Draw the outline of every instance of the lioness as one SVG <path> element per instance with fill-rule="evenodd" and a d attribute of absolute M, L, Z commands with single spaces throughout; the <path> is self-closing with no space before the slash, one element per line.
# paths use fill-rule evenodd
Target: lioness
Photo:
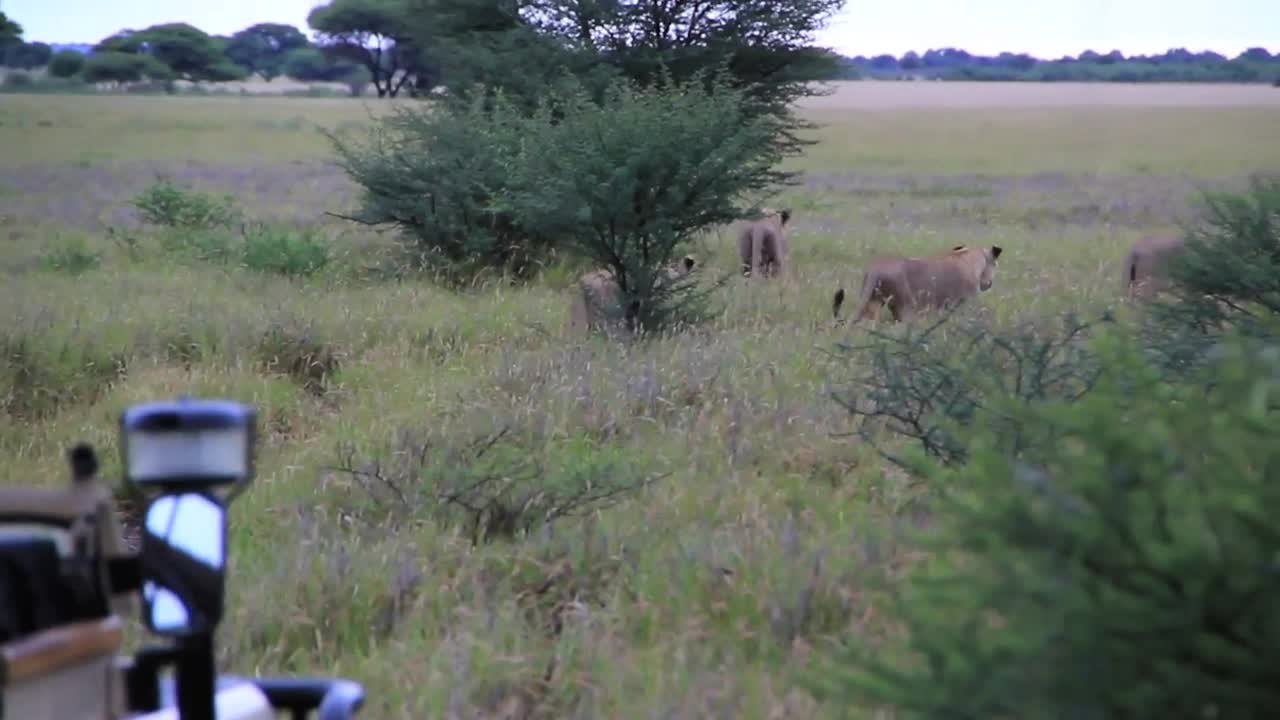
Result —
<path fill-rule="evenodd" d="M 634 301 L 625 309 L 619 308 L 620 288 L 611 270 L 599 269 L 582 275 L 578 280 L 571 300 L 568 326 L 571 333 L 607 328 L 621 318 L 630 329 L 639 310 L 638 301 Z M 665 277 L 672 280 L 686 275 L 696 267 L 697 261 L 692 255 L 686 255 L 680 260 L 667 266 L 664 273 Z"/>
<path fill-rule="evenodd" d="M 784 269 L 787 251 L 785 227 L 791 216 L 790 209 L 782 209 L 762 208 L 763 217 L 750 222 L 739 231 L 738 246 L 743 275 L 750 276 L 757 273 L 766 277 L 779 275 Z"/>
<path fill-rule="evenodd" d="M 1144 236 L 1135 241 L 1125 256 L 1123 268 L 1125 286 L 1128 296 L 1132 298 L 1149 295 L 1168 286 L 1167 264 L 1169 259 L 1182 251 L 1185 247 L 1185 239 L 1181 234 L 1167 233 Z"/>
<path fill-rule="evenodd" d="M 887 305 L 895 321 L 908 319 L 923 310 L 949 307 L 990 288 L 993 282 L 997 259 L 1002 253 L 1002 248 L 994 245 L 986 248 L 960 245 L 945 253 L 920 258 L 910 257 L 883 257 L 874 259 L 864 271 L 860 306 L 853 319 L 855 323 L 870 315 L 877 320 L 881 306 Z M 837 320 L 845 297 L 845 290 L 841 288 L 834 294 L 833 315 Z"/>

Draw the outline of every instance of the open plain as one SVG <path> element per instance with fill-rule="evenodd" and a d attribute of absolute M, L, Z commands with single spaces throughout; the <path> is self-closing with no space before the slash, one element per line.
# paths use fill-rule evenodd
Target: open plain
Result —
<path fill-rule="evenodd" d="M 864 82 L 804 104 L 817 144 L 791 164 L 804 171 L 800 183 L 768 201 L 792 209 L 790 276 L 772 283 L 729 280 L 718 319 L 706 328 L 637 346 L 565 340 L 567 273 L 554 269 L 528 288 L 492 282 L 452 293 L 396 268 L 393 237 L 324 215 L 353 211 L 356 194 L 317 127 L 356 133 L 388 105 L 369 100 L 251 97 L 0 96 L 0 447 L 3 483 L 64 482 L 64 448 L 82 438 L 98 445 L 107 478 L 117 478 L 116 417 L 126 404 L 184 393 L 235 398 L 258 406 L 262 433 L 257 479 L 231 509 L 230 615 L 221 632 L 223 667 L 241 673 L 339 673 L 366 684 L 369 718 L 476 717 L 826 717 L 833 713 L 799 688 L 833 636 L 892 644 L 895 617 L 862 584 L 869 566 L 897 566 L 910 558 L 892 539 L 912 487 L 847 433 L 849 420 L 827 394 L 850 372 L 822 351 L 859 330 L 830 326 L 830 295 L 840 285 L 856 292 L 860 265 L 878 252 L 923 253 L 964 243 L 1003 246 L 994 288 L 976 302 L 1004 322 L 1071 307 L 1098 312 L 1120 299 L 1122 252 L 1135 237 L 1189 219 L 1197 189 L 1240 186 L 1250 173 L 1280 170 L 1280 89 L 1270 87 Z M 304 273 L 287 274 L 216 232 L 164 229 L 145 224 L 130 201 L 162 175 L 181 187 L 230 194 L 246 220 L 323 255 Z M 547 513 L 586 477 L 633 488 L 515 536 L 472 545 L 472 514 L 439 490 L 497 482 Z M 733 233 L 724 228 L 696 250 L 713 273 L 734 271 Z"/>

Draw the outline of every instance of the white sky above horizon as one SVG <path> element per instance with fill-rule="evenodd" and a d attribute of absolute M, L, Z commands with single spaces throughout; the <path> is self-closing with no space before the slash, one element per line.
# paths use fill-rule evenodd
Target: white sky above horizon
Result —
<path fill-rule="evenodd" d="M 1248 47 L 1259 46 L 1280 54 L 1280 0 L 987 0 L 912 0 L 908 2 L 848 0 L 843 10 L 817 38 L 818 43 L 848 55 L 902 54 L 910 50 L 922 53 L 929 48 L 956 47 L 973 53 L 1026 52 L 1043 59 L 1076 54 L 1088 49 L 1104 53 L 1116 48 L 1127 54 L 1161 53 L 1175 46 L 1193 51 L 1212 50 L 1233 57 Z M 224 0 L 216 3 L 155 0 L 0 0 L 0 10 L 23 26 L 26 40 L 54 43 L 94 43 L 124 28 L 137 29 L 164 22 L 187 22 L 211 34 L 228 35 L 258 22 L 289 23 L 310 34 L 305 18 L 311 9 L 325 0 Z"/>

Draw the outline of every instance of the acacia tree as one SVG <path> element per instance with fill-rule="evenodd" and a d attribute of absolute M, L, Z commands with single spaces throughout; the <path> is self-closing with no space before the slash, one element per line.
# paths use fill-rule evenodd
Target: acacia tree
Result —
<path fill-rule="evenodd" d="M 719 82 L 704 83 L 697 77 L 678 83 L 662 80 L 646 88 L 633 80 L 616 80 L 597 103 L 583 90 L 549 99 L 529 122 L 533 142 L 524 143 L 511 167 L 510 188 L 495 205 L 510 208 L 523 225 L 543 237 L 556 237 L 566 250 L 610 271 L 620 288 L 620 306 L 634 308 L 632 320 L 639 329 L 656 329 L 705 319 L 702 292 L 693 278 L 669 281 L 663 271 L 699 233 L 742 217 L 739 202 L 786 179 L 786 174 L 775 169 L 782 156 L 777 122 L 765 116 L 751 117 L 744 93 Z"/>
<path fill-rule="evenodd" d="M 25 43 L 14 44 L 8 48 L 0 59 L 5 66 L 27 70 L 42 67 L 48 64 L 53 54 L 51 46 L 42 42 Z"/>
<path fill-rule="evenodd" d="M 723 67 L 732 85 L 744 89 L 761 110 L 781 117 L 795 99 L 817 93 L 811 82 L 835 77 L 840 65 L 832 55 L 812 45 L 813 35 L 843 6 L 843 0 L 705 0 L 697 2 L 662 0 L 613 0 L 609 2 L 583 2 L 579 0 L 406 0 L 413 11 L 407 18 L 414 36 L 439 48 L 445 82 L 451 95 L 461 95 L 470 87 L 501 88 L 510 97 L 520 96 L 534 104 L 548 81 L 568 70 L 601 93 L 619 75 L 648 86 L 665 73 L 679 83 L 705 71 Z"/>
<path fill-rule="evenodd" d="M 419 86 L 419 77 L 425 69 L 423 54 L 409 33 L 406 17 L 407 10 L 401 0 L 333 0 L 330 4 L 315 7 L 308 16 L 308 23 L 321 37 L 323 49 L 333 57 L 344 59 L 366 68 L 379 97 L 395 97 L 406 87 L 413 89 Z"/>
<path fill-rule="evenodd" d="M 9 47 L 22 43 L 24 31 L 21 25 L 15 21 L 11 20 L 3 11 L 0 11 L 0 52 L 7 50 Z"/>
<path fill-rule="evenodd" d="M 160 81 L 168 81 L 173 79 L 172 69 L 150 56 L 139 54 L 114 51 L 93 52 L 85 61 L 80 73 L 84 81 L 91 83 L 123 83 L 136 82 L 145 78 Z"/>
<path fill-rule="evenodd" d="M 173 77 L 195 82 L 202 81 L 217 82 L 244 78 L 245 71 L 225 57 L 217 41 L 206 33 L 186 23 L 170 23 L 152 26 L 141 31 L 123 30 L 101 41 L 94 49 L 94 53 L 108 52 L 148 56 L 169 69 Z"/>
<path fill-rule="evenodd" d="M 56 53 L 50 59 L 48 66 L 50 76 L 58 78 L 71 78 L 80 73 L 85 64 L 86 58 L 84 54 L 73 50 L 64 50 Z"/>
<path fill-rule="evenodd" d="M 368 76 L 364 67 L 343 59 L 330 57 L 314 46 L 292 50 L 284 59 L 281 70 L 283 74 L 295 80 L 311 82 L 339 82 L 359 71 Z"/>
<path fill-rule="evenodd" d="M 268 82 L 283 72 L 285 58 L 294 50 L 309 47 L 309 41 L 303 33 L 291 25 L 274 23 L 259 23 L 237 32 L 228 39 L 224 53 L 235 64 L 258 74 Z"/>

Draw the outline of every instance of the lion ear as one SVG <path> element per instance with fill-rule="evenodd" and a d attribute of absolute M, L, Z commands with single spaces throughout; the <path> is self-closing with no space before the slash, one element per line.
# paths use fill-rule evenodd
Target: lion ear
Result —
<path fill-rule="evenodd" d="M 683 259 L 683 265 L 686 271 L 691 271 L 695 267 L 696 263 L 696 259 L 690 255 L 686 255 Z"/>
<path fill-rule="evenodd" d="M 993 245 L 991 249 L 993 259 L 997 258 L 1001 255 L 1003 251 L 1001 247 Z"/>
<path fill-rule="evenodd" d="M 788 222 L 791 216 L 791 209 L 782 209 L 779 214 L 780 214 L 781 220 L 784 225 Z"/>

